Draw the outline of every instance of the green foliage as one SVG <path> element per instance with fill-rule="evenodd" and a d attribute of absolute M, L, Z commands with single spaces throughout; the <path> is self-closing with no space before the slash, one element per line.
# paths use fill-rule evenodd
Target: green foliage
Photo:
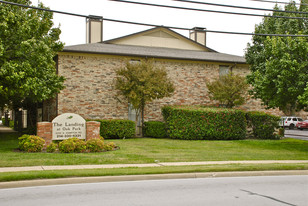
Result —
<path fill-rule="evenodd" d="M 304 105 L 308 105 L 308 83 L 307 81 L 306 88 L 304 90 L 303 96 L 302 94 L 299 98 L 300 103 Z"/>
<path fill-rule="evenodd" d="M 254 138 L 261 139 L 276 139 L 278 138 L 276 134 L 274 133 L 277 128 L 279 127 L 278 123 L 280 119 L 280 117 L 272 115 L 267 114 L 263 112 L 247 112 L 246 114 L 246 118 L 248 122 L 248 126 L 252 127 L 253 131 Z"/>
<path fill-rule="evenodd" d="M 86 145 L 85 141 L 74 137 L 75 138 L 70 138 L 62 141 L 62 142 L 59 143 L 59 151 L 63 153 L 78 153 L 85 152 L 87 148 L 86 149 Z"/>
<path fill-rule="evenodd" d="M 94 121 L 98 121 L 101 123 L 100 130 L 100 135 L 106 139 L 111 138 L 129 138 L 134 137 L 135 133 L 135 122 L 130 120 L 122 120 L 116 119 L 118 120 L 96 120 Z"/>
<path fill-rule="evenodd" d="M 244 139 L 246 135 L 246 124 L 245 113 L 241 111 L 237 110 L 225 109 L 203 108 L 199 107 L 179 106 L 164 106 L 162 110 L 167 129 L 167 133 L 170 138 L 183 139 L 188 139 L 186 140 L 195 139 L 224 140 L 240 139 Z"/>
<path fill-rule="evenodd" d="M 230 74 L 225 75 L 214 81 L 206 84 L 208 88 L 210 97 L 210 99 L 215 100 L 217 100 L 222 104 L 226 105 L 227 108 L 231 108 L 235 106 L 244 104 L 246 100 L 245 96 L 247 92 L 248 86 L 244 77 L 230 73 Z"/>
<path fill-rule="evenodd" d="M 56 144 L 52 142 L 52 143 L 47 146 L 46 150 L 48 153 L 52 153 L 56 151 L 57 149 L 57 144 Z"/>
<path fill-rule="evenodd" d="M 146 137 L 163 138 L 167 137 L 166 128 L 165 129 L 165 124 L 164 122 L 156 121 L 149 121 L 144 123 L 144 136 Z"/>
<path fill-rule="evenodd" d="M 7 125 L 11 128 L 14 128 L 14 122 L 15 121 L 8 119 L 9 124 Z M 5 118 L 2 118 L 2 125 L 6 125 L 6 121 Z"/>
<path fill-rule="evenodd" d="M 159 67 L 154 64 L 154 60 L 142 60 L 138 63 L 130 63 L 128 62 L 124 68 L 118 68 L 116 71 L 117 76 L 114 83 L 115 89 L 118 90 L 118 96 L 124 96 L 132 106 L 137 112 L 137 118 L 141 111 L 142 119 L 142 124 L 143 126 L 144 113 L 144 109 L 146 104 L 151 102 L 156 99 L 160 99 L 166 97 L 170 97 L 173 93 L 175 89 L 171 80 L 167 75 L 166 69 L 163 67 Z"/>
<path fill-rule="evenodd" d="M 62 51 L 63 43 L 58 40 L 61 32 L 59 28 L 55 28 L 52 21 L 53 13 L 44 11 L 4 4 L 0 4 L 0 94 L 0 107 L 6 104 L 12 107 L 20 107 L 27 103 L 36 103 L 51 98 L 63 88 L 64 78 L 57 75 L 56 72 L 54 58 L 58 51 Z M 25 0 L 11 0 L 14 2 L 26 5 L 31 5 L 31 1 Z M 39 8 L 47 8 L 43 4 L 39 4 Z"/>
<path fill-rule="evenodd" d="M 87 140 L 86 143 L 87 150 L 90 152 L 102 152 L 104 148 L 104 141 L 100 139 L 89 139 L 91 140 Z"/>
<path fill-rule="evenodd" d="M 14 121 L 13 120 L 9 120 L 9 126 L 10 128 L 14 128 Z"/>
<path fill-rule="evenodd" d="M 308 81 L 308 41 L 307 37 L 287 37 L 253 36 L 253 43 L 248 45 L 245 56 L 248 64 L 250 64 L 251 73 L 248 77 L 248 81 L 253 87 L 251 91 L 255 98 L 260 98 L 268 108 L 278 108 L 287 115 L 293 115 L 295 111 L 301 109 L 308 104 L 306 101 L 301 100 L 305 88 Z M 301 19 L 295 19 L 277 18 L 265 17 L 262 23 L 256 25 L 254 33 L 275 34 L 290 34 L 299 35 L 308 34 L 308 24 L 307 20 Z M 278 9 L 283 10 L 276 6 L 272 15 L 280 16 L 307 17 L 307 15 L 301 14 L 279 12 Z M 300 10 L 308 13 L 308 7 L 303 5 L 299 10 L 293 2 L 285 6 L 285 10 L 298 12 Z"/>
<path fill-rule="evenodd" d="M 19 138 L 19 148 L 21 151 L 30 152 L 41 152 L 45 143 L 45 140 L 42 138 L 37 136 L 31 135 L 24 135 L 20 137 Z"/>
<path fill-rule="evenodd" d="M 107 151 L 111 151 L 116 148 L 116 144 L 113 142 L 109 142 L 111 143 L 104 144 L 104 150 Z"/>

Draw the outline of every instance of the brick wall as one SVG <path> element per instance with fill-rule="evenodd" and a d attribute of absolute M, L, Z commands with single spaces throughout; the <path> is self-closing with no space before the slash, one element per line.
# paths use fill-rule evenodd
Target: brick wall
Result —
<path fill-rule="evenodd" d="M 135 59 L 137 58 L 127 58 L 114 56 L 82 54 L 75 54 L 61 53 L 59 56 L 58 68 L 59 74 L 66 78 L 65 87 L 58 96 L 58 114 L 70 112 L 77 113 L 87 119 L 128 119 L 128 103 L 122 98 L 120 103 L 115 97 L 117 92 L 111 87 L 115 76 L 115 69 L 125 65 L 126 60 Z M 219 63 L 167 60 L 158 59 L 156 63 L 166 68 L 169 76 L 174 82 L 176 90 L 173 97 L 157 100 L 147 105 L 145 109 L 145 120 L 162 120 L 161 109 L 163 105 L 171 105 L 175 104 L 179 105 L 206 104 L 214 103 L 209 99 L 206 82 L 211 81 L 219 77 Z M 279 115 L 283 114 L 277 110 L 266 110 L 261 105 L 260 101 L 250 98 L 247 103 L 239 108 L 246 110 L 257 110 Z M 239 73 L 246 76 L 249 72 L 248 65 L 238 65 L 231 70 L 236 74 Z"/>
<path fill-rule="evenodd" d="M 45 143 L 44 148 L 46 149 L 48 145 L 50 145 L 52 142 L 52 123 L 50 122 L 38 122 L 37 125 L 37 135 L 45 140 Z M 95 139 L 99 139 L 100 137 L 100 122 L 92 121 L 88 121 L 90 122 L 86 122 L 86 140 Z"/>

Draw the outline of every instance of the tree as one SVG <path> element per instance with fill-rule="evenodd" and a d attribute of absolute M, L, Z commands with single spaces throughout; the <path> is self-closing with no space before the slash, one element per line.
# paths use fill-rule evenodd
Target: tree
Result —
<path fill-rule="evenodd" d="M 138 118 L 141 112 L 142 128 L 144 124 L 144 113 L 145 105 L 151 102 L 156 99 L 160 99 L 166 97 L 170 97 L 174 91 L 174 87 L 172 81 L 168 77 L 165 68 L 156 66 L 153 60 L 142 60 L 137 63 L 131 63 L 127 62 L 126 67 L 120 68 L 116 70 L 117 77 L 115 78 L 114 87 L 119 91 L 118 95 L 124 96 L 136 111 L 136 128 L 137 124 Z"/>
<path fill-rule="evenodd" d="M 210 82 L 206 84 L 208 88 L 210 96 L 210 99 L 219 101 L 222 104 L 226 105 L 227 108 L 231 108 L 235 106 L 244 104 L 246 100 L 246 96 L 247 90 L 249 85 L 246 82 L 245 77 L 242 77 L 238 75 L 234 75 L 231 73 L 228 74 L 223 76 L 216 80 L 217 81 Z"/>
<path fill-rule="evenodd" d="M 16 111 L 20 108 L 38 103 L 53 97 L 63 88 L 64 78 L 57 75 L 56 71 L 54 58 L 58 51 L 62 50 L 64 44 L 59 41 L 59 36 L 61 32 L 59 28 L 53 28 L 53 23 L 52 21 L 53 13 L 45 11 L 36 10 L 2 3 L 0 6 L 0 92 L 0 107 L 6 105 L 12 108 Z M 27 5 L 31 5 L 30 0 L 11 0 L 11 2 Z M 43 3 L 38 6 L 44 9 Z"/>
<path fill-rule="evenodd" d="M 250 64 L 251 74 L 247 76 L 248 81 L 253 87 L 251 91 L 255 98 L 260 98 L 267 108 L 278 108 L 287 115 L 291 115 L 305 106 L 299 99 L 304 92 L 308 78 L 308 46 L 307 37 L 275 37 L 253 36 L 252 44 L 248 44 L 245 55 L 247 63 Z M 255 33 L 274 34 L 290 34 L 299 35 L 308 34 L 308 21 L 305 19 L 290 19 L 265 17 L 261 23 L 255 27 Z M 285 11 L 304 12 L 308 12 L 307 6 L 303 4 L 298 9 L 293 1 L 284 7 Z M 293 13 L 287 13 L 276 11 L 280 9 L 276 4 L 273 16 L 307 17 L 307 14 Z"/>
<path fill-rule="evenodd" d="M 299 98 L 300 103 L 302 103 L 304 105 L 308 105 L 308 83 L 307 81 L 307 85 L 304 91 L 303 96 L 302 94 Z"/>

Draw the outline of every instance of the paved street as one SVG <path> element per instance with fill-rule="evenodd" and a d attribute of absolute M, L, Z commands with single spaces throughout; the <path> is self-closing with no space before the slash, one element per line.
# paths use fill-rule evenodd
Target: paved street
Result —
<path fill-rule="evenodd" d="M 191 205 L 195 206 L 202 205 L 213 205 L 217 206 L 224 205 L 234 205 L 239 206 L 243 205 L 256 206 L 295 205 L 302 206 L 306 206 L 308 201 L 308 175 L 301 176 L 273 176 L 251 177 L 233 177 L 211 178 L 184 179 L 164 180 L 136 181 L 95 183 L 33 187 L 29 187 L 12 189 L 0 189 L 0 198 L 1 206 L 41 206 L 66 205 L 64 206 L 89 205 L 93 206 L 98 205 L 118 206 L 125 205 L 134 206 L 138 205 L 147 206 L 170 206 L 174 205 L 179 206 L 184 206 Z"/>
<path fill-rule="evenodd" d="M 308 140 L 308 129 L 302 130 L 295 129 L 291 130 L 289 129 L 285 129 L 285 137 L 296 138 L 294 139 Z"/>

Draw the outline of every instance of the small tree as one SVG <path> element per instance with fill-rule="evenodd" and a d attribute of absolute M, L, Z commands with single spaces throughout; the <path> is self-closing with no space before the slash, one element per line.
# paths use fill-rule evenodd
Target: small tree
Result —
<path fill-rule="evenodd" d="M 232 73 L 221 77 L 215 81 L 206 84 L 208 88 L 211 100 L 216 100 L 220 102 L 222 104 L 226 105 L 227 108 L 231 108 L 237 105 L 241 105 L 245 103 L 246 99 L 245 97 L 247 92 L 248 86 L 248 85 L 245 80 L 245 77 L 242 77 L 238 75 L 232 75 Z"/>
<path fill-rule="evenodd" d="M 117 76 L 114 83 L 115 88 L 119 91 L 118 94 L 124 96 L 136 111 L 136 128 L 137 126 L 138 117 L 141 113 L 142 128 L 144 124 L 144 109 L 146 104 L 151 102 L 156 99 L 160 99 L 164 97 L 170 97 L 174 91 L 174 87 L 172 81 L 168 77 L 165 68 L 156 66 L 153 60 L 143 60 L 137 63 L 131 63 L 127 62 L 126 67 L 118 68 L 116 71 Z"/>

